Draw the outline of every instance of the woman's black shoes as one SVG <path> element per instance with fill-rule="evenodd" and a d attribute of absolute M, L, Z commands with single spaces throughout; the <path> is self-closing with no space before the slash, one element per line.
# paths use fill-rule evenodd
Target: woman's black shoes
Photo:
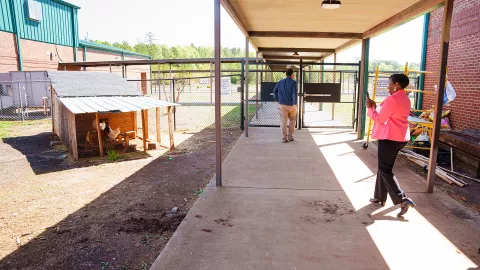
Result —
<path fill-rule="evenodd" d="M 385 206 L 385 202 L 379 200 L 374 198 L 371 198 L 369 201 L 372 203 L 378 203 L 382 205 L 380 206 Z"/>

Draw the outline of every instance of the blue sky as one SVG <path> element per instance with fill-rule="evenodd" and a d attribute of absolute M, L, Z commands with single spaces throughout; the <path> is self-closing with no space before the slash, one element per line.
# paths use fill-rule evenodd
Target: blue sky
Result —
<path fill-rule="evenodd" d="M 157 38 L 156 43 L 171 45 L 188 45 L 192 43 L 196 45 L 213 46 L 213 0 L 139 0 L 135 1 L 119 0 L 70 0 L 68 1 L 81 7 L 79 14 L 79 27 L 80 37 L 84 38 L 88 33 L 89 38 L 112 42 L 125 40 L 134 44 L 148 32 L 153 32 Z M 414 20 L 371 40 L 370 59 L 387 60 L 395 60 L 401 63 L 406 62 L 420 62 L 422 29 L 423 25 L 423 17 Z M 222 45 L 226 47 L 245 47 L 245 38 L 239 29 L 226 12 L 222 9 L 221 17 L 222 21 Z M 345 62 L 360 56 L 360 46 L 357 46 L 338 55 L 337 62 Z"/>

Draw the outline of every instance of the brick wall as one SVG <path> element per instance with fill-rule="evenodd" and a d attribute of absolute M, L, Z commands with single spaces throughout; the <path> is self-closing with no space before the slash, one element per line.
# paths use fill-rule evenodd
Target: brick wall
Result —
<path fill-rule="evenodd" d="M 21 45 L 23 65 L 24 71 L 34 71 L 57 70 L 59 62 L 74 62 L 73 49 L 74 48 L 70 47 L 34 41 L 21 39 Z M 48 53 L 52 53 L 55 54 L 49 57 Z"/>
<path fill-rule="evenodd" d="M 448 107 L 443 107 L 452 111 L 450 118 L 454 129 L 480 129 L 480 106 L 478 103 L 480 96 L 480 85 L 477 81 L 478 74 L 480 74 L 480 15 L 480 0 L 455 0 L 454 7 L 448 61 L 448 78 L 455 89 L 457 96 L 454 102 Z M 427 47 L 427 53 L 426 70 L 438 73 L 439 67 L 439 60 L 441 31 L 443 16 L 443 7 L 431 13 Z M 437 75 L 426 75 L 425 82 L 425 90 L 433 90 L 438 81 Z M 424 95 L 423 108 L 428 110 L 435 103 L 433 95 Z"/>
<path fill-rule="evenodd" d="M 16 43 L 14 34 L 9 33 L 0 31 L 0 73 L 5 73 L 10 71 L 14 71 L 18 70 L 18 65 L 16 53 Z"/>

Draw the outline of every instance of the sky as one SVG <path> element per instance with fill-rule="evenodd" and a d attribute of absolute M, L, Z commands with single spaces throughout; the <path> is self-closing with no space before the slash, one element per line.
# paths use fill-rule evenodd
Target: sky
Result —
<path fill-rule="evenodd" d="M 213 46 L 214 39 L 213 16 L 213 0 L 140 0 L 134 1 L 128 0 L 67 0 L 71 3 L 80 6 L 79 15 L 79 32 L 81 40 L 87 37 L 94 40 L 103 40 L 111 42 L 118 42 L 127 41 L 133 45 L 144 39 L 146 33 L 150 32 L 154 33 L 158 44 L 175 45 L 189 45 L 193 43 L 197 46 Z M 395 60 L 401 63 L 408 62 L 420 63 L 423 16 L 372 39 L 370 46 L 370 59 L 377 60 Z M 221 17 L 221 35 L 223 47 L 238 47 L 243 48 L 245 44 L 245 37 L 227 13 L 222 8 Z M 356 46 L 337 55 L 337 62 L 345 62 L 353 60 L 360 55 L 360 46 Z"/>

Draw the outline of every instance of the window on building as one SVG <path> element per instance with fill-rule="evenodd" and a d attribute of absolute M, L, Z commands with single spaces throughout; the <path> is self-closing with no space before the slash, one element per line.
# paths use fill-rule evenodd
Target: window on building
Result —
<path fill-rule="evenodd" d="M 35 0 L 25 0 L 25 9 L 27 14 L 27 18 L 38 22 L 42 21 L 43 16 L 41 3 Z"/>

